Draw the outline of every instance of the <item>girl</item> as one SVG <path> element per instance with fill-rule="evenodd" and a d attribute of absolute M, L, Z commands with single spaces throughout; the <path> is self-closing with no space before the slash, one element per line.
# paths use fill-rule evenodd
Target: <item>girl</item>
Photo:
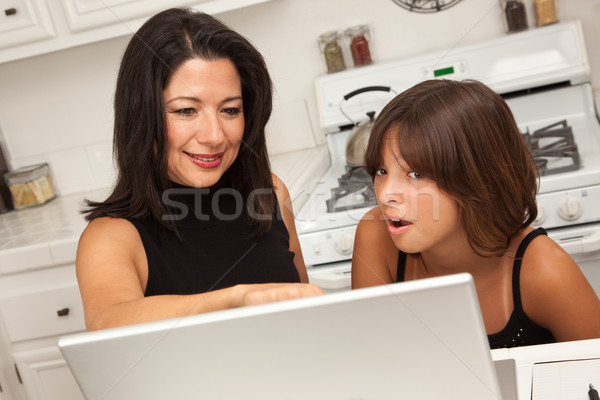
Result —
<path fill-rule="evenodd" d="M 358 288 L 463 272 L 468 272 L 473 276 L 491 348 L 538 344 L 600 337 L 600 300 L 576 264 L 562 248 L 549 238 L 543 228 L 533 229 L 530 225 L 536 218 L 537 167 L 520 133 L 510 109 L 501 97 L 483 84 L 475 81 L 432 80 L 423 82 L 397 96 L 383 109 L 372 130 L 365 159 L 366 169 L 373 178 L 378 206 L 364 216 L 357 228 L 352 265 L 352 287 Z"/>

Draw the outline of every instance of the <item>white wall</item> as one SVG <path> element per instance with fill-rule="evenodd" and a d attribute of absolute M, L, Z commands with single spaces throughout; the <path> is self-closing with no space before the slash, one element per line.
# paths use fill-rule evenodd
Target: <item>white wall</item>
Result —
<path fill-rule="evenodd" d="M 505 34 L 498 0 L 465 0 L 445 11 L 433 14 L 417 14 L 406 11 L 389 0 L 274 0 L 267 3 L 217 16 L 251 40 L 265 56 L 274 80 L 276 91 L 274 113 L 268 128 L 268 138 L 271 153 L 277 154 L 325 143 L 319 126 L 313 87 L 314 78 L 326 70 L 317 43 L 318 34 L 335 29 L 344 29 L 352 25 L 368 23 L 371 29 L 372 51 L 376 62 L 392 60 L 479 41 Z M 0 65 L 0 123 L 4 136 L 3 146 L 12 168 L 44 161 L 49 161 L 59 194 L 66 194 L 108 186 L 113 180 L 111 153 L 112 99 L 119 58 L 130 37 L 124 37 Z M 600 0 L 556 0 L 561 20 L 581 19 L 586 37 L 594 88 L 600 92 L 600 48 L 591 45 L 600 35 Z M 535 27 L 532 0 L 524 0 L 528 4 L 530 27 Z"/>

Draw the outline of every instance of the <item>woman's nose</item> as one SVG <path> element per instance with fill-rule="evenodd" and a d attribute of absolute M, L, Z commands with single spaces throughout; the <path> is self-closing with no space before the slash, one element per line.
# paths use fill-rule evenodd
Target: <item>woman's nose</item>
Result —
<path fill-rule="evenodd" d="M 198 142 L 205 143 L 217 144 L 223 141 L 225 134 L 224 129 L 226 129 L 218 115 L 214 113 L 206 113 L 204 118 L 202 118 L 197 129 L 196 135 L 196 139 Z"/>

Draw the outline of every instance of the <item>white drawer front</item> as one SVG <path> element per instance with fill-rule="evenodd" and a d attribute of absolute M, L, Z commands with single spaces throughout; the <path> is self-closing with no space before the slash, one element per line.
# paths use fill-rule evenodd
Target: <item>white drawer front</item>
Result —
<path fill-rule="evenodd" d="M 85 330 L 83 310 L 78 285 L 72 285 L 48 290 L 0 298 L 0 314 L 3 319 L 9 337 L 12 342 L 63 334 Z"/>

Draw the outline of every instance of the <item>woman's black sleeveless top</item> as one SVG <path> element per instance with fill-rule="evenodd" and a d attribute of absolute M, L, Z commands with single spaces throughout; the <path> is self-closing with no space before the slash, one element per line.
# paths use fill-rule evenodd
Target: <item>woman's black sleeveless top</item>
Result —
<path fill-rule="evenodd" d="M 211 188 L 193 188 L 177 185 L 165 192 L 163 199 L 177 210 L 174 214 L 166 217 L 174 220 L 180 237 L 173 233 L 158 229 L 151 220 L 128 219 L 138 231 L 146 253 L 148 264 L 148 280 L 144 296 L 171 294 L 192 294 L 206 292 L 241 284 L 280 282 L 300 282 L 300 277 L 293 261 L 294 253 L 289 250 L 289 234 L 283 221 L 278 206 L 272 217 L 272 226 L 268 232 L 258 237 L 252 237 L 253 228 L 241 211 L 246 205 L 239 194 L 232 191 L 225 176 Z"/>
<path fill-rule="evenodd" d="M 512 288 L 514 309 L 505 327 L 501 331 L 487 336 L 490 344 L 490 348 L 504 348 L 529 345 L 552 343 L 557 342 L 550 331 L 542 327 L 530 319 L 522 307 L 520 289 L 520 274 L 522 259 L 527 247 L 532 240 L 539 235 L 547 235 L 546 231 L 542 228 L 537 228 L 526 236 L 519 245 L 513 266 L 512 281 Z M 399 256 L 397 270 L 397 282 L 404 281 L 406 253 L 399 252 Z"/>

